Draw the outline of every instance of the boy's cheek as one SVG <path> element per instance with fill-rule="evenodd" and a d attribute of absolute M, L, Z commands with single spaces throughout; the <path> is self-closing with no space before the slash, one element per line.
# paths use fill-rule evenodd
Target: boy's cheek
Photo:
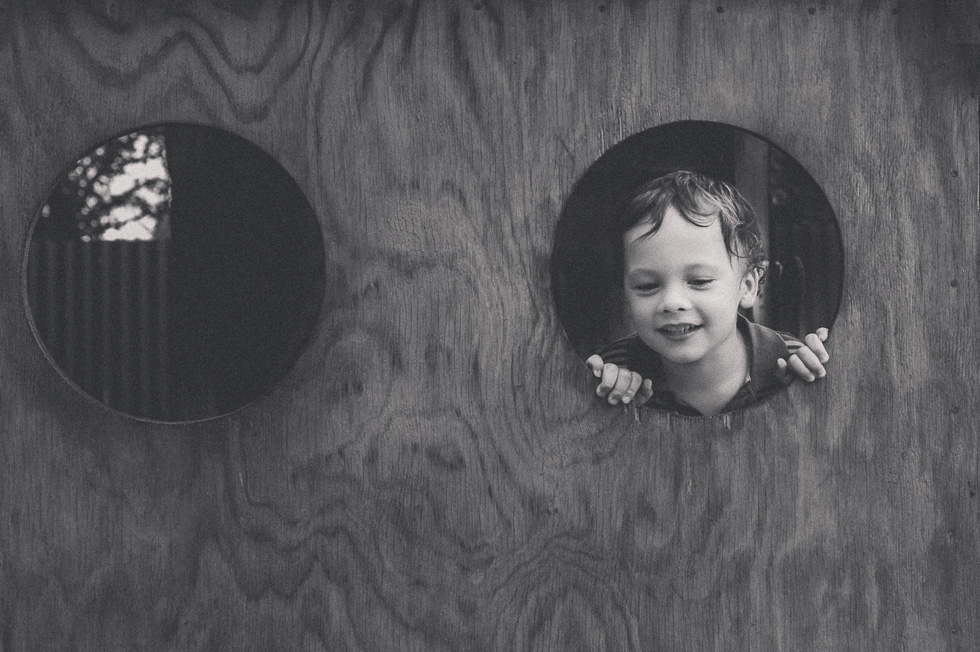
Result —
<path fill-rule="evenodd" d="M 634 328 L 640 328 L 645 320 L 643 318 L 642 312 L 638 310 L 633 306 L 627 306 L 626 315 L 628 319 L 632 322 Z"/>
<path fill-rule="evenodd" d="M 650 308 L 653 302 L 650 298 L 642 297 L 636 295 L 628 294 L 626 296 L 626 302 L 627 308 L 631 311 L 641 312 Z"/>
<path fill-rule="evenodd" d="M 627 302 L 627 315 L 636 322 L 649 322 L 656 311 L 656 307 L 654 303 L 649 301 L 637 301 L 635 302 Z"/>

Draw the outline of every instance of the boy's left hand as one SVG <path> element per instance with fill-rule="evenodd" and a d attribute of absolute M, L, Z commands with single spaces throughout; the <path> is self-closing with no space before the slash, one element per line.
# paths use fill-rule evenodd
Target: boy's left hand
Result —
<path fill-rule="evenodd" d="M 828 339 L 828 328 L 818 328 L 815 333 L 808 334 L 804 339 L 804 346 L 799 349 L 787 359 L 778 359 L 779 374 L 782 381 L 787 384 L 793 380 L 791 374 L 807 382 L 811 382 L 826 375 L 824 364 L 829 361 L 829 355 L 823 343 Z"/>

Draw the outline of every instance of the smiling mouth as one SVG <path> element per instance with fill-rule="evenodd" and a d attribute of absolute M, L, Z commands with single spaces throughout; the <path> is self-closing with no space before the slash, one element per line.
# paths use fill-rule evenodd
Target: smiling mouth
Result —
<path fill-rule="evenodd" d="M 677 337 L 689 334 L 701 328 L 701 325 L 685 324 L 681 324 L 677 325 L 666 325 L 658 328 L 658 331 L 669 337 Z"/>

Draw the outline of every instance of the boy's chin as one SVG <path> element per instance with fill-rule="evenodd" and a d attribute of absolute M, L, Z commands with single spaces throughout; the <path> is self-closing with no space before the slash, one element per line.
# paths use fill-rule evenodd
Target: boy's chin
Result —
<path fill-rule="evenodd" d="M 689 365 L 699 362 L 704 356 L 699 352 L 693 352 L 686 354 L 681 354 L 674 352 L 667 354 L 662 352 L 658 352 L 662 360 L 666 363 L 677 366 Z"/>
<path fill-rule="evenodd" d="M 704 343 L 691 341 L 679 342 L 664 341 L 663 338 L 651 338 L 649 342 L 645 342 L 665 363 L 676 365 L 693 364 L 701 360 L 707 352 L 704 347 Z"/>
<path fill-rule="evenodd" d="M 680 345 L 673 343 L 665 343 L 660 341 L 646 342 L 648 347 L 654 351 L 666 363 L 677 365 L 683 365 L 695 363 L 701 360 L 705 353 L 700 346 L 694 346 L 690 344 Z"/>

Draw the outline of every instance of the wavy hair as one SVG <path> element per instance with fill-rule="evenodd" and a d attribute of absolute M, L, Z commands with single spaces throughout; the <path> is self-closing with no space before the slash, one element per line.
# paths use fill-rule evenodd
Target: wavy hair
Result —
<path fill-rule="evenodd" d="M 705 228 L 719 221 L 724 243 L 730 255 L 744 261 L 750 269 L 758 269 L 764 274 L 767 264 L 765 247 L 754 211 L 746 199 L 730 184 L 710 178 L 700 173 L 681 170 L 657 178 L 640 187 L 625 206 L 618 228 L 620 258 L 618 267 L 622 272 L 622 239 L 629 230 L 638 225 L 649 225 L 650 229 L 639 236 L 644 238 L 654 235 L 661 226 L 666 210 L 672 206 L 688 222 Z"/>

